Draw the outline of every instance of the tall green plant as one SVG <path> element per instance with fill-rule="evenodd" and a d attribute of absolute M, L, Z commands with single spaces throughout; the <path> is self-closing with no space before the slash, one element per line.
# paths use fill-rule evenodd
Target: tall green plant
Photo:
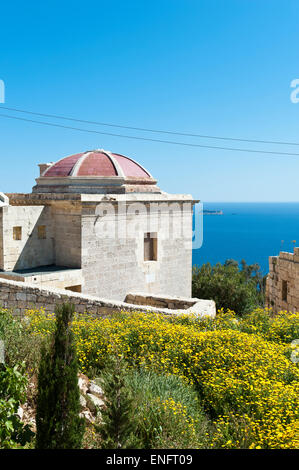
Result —
<path fill-rule="evenodd" d="M 78 367 L 73 335 L 71 329 L 71 323 L 74 312 L 74 306 L 69 304 L 62 304 L 61 306 L 57 306 L 55 311 L 56 317 L 56 327 L 52 343 L 49 352 L 44 347 L 40 363 L 38 379 L 38 390 L 36 423 L 37 427 L 36 444 L 36 448 L 41 449 L 75 449 L 81 447 L 84 431 L 83 420 L 79 417 L 80 407 L 80 395 L 77 375 L 78 371 Z"/>
<path fill-rule="evenodd" d="M 134 401 L 129 389 L 126 385 L 126 367 L 123 360 L 117 354 L 115 358 L 111 358 L 102 376 L 102 385 L 105 397 L 106 405 L 101 414 L 102 424 L 96 427 L 100 435 L 103 449 L 109 449 L 130 448 L 138 446 L 134 433 L 136 428 L 136 422 L 134 414 Z"/>

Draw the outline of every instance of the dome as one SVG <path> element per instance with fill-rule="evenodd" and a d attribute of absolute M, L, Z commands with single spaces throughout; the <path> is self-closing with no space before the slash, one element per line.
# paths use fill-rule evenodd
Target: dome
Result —
<path fill-rule="evenodd" d="M 73 155 L 63 158 L 46 169 L 41 176 L 48 178 L 52 177 L 56 178 L 63 177 L 112 177 L 119 176 L 125 178 L 144 178 L 148 179 L 151 178 L 151 174 L 135 161 L 130 158 L 119 154 L 115 154 L 104 150 L 95 150 Z"/>
<path fill-rule="evenodd" d="M 33 188 L 33 192 L 44 193 L 54 192 L 66 193 L 70 192 L 74 193 L 103 193 L 146 192 L 160 192 L 156 185 L 156 181 L 147 170 L 134 160 L 126 156 L 101 149 L 96 150 L 86 151 L 65 157 L 54 163 L 46 164 L 48 163 L 40 164 L 40 177 L 36 179 L 37 185 Z"/>

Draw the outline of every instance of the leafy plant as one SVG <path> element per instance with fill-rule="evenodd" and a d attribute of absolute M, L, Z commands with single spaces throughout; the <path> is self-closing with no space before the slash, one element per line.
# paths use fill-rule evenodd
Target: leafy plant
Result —
<path fill-rule="evenodd" d="M 43 338 L 40 336 L 33 334 L 31 330 L 26 323 L 26 320 L 16 319 L 11 311 L 3 309 L 0 309 L 0 339 L 5 340 L 5 357 L 6 363 L 9 367 L 13 367 L 17 364 L 24 362 L 27 374 L 31 375 L 38 367 L 42 342 Z"/>
<path fill-rule="evenodd" d="M 258 265 L 247 265 L 243 259 L 240 270 L 238 263 L 233 260 L 227 260 L 224 264 L 218 263 L 214 266 L 209 263 L 200 266 L 193 267 L 192 284 L 192 296 L 203 299 L 211 299 L 215 301 L 217 309 L 229 309 L 234 311 L 240 316 L 263 304 L 264 299 L 263 290 L 263 279 Z"/>
<path fill-rule="evenodd" d="M 12 368 L 7 367 L 1 363 L 0 368 L 0 444 L 1 448 L 11 448 L 20 445 L 25 445 L 26 442 L 30 441 L 33 435 L 28 426 L 23 425 L 17 414 L 18 409 L 25 397 L 25 392 L 27 383 L 27 379 L 24 373 L 24 363 L 20 367 L 17 365 Z"/>

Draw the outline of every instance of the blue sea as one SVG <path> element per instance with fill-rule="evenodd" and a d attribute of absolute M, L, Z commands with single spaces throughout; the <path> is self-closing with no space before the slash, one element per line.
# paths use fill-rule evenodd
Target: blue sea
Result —
<path fill-rule="evenodd" d="M 248 264 L 259 263 L 264 274 L 268 273 L 268 257 L 274 255 L 278 255 L 280 251 L 286 251 L 293 252 L 294 245 L 299 247 L 299 203 L 210 203 L 203 203 L 203 210 L 222 210 L 224 215 L 203 215 L 203 244 L 201 248 L 193 250 L 193 265 L 201 265 L 209 261 L 213 265 L 219 262 L 223 263 L 227 259 L 234 259 L 240 262 L 243 258 Z"/>

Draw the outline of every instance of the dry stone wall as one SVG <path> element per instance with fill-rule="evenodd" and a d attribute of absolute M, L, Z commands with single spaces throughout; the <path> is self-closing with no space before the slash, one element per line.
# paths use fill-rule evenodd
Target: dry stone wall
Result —
<path fill-rule="evenodd" d="M 282 310 L 293 311 L 299 311 L 299 248 L 295 248 L 293 253 L 282 252 L 277 256 L 273 256 L 269 258 L 269 273 L 267 277 L 266 290 L 266 301 L 267 307 L 272 308 L 275 313 Z"/>
<path fill-rule="evenodd" d="M 139 311 L 147 313 L 151 312 L 160 313 L 166 315 L 176 315 L 180 313 L 194 313 L 200 316 L 215 316 L 216 311 L 214 302 L 205 300 L 191 299 L 197 303 L 195 305 L 184 312 L 165 308 L 156 308 L 152 306 L 145 305 L 141 306 L 125 302 L 107 300 L 60 289 L 41 288 L 26 283 L 8 280 L 4 279 L 0 279 L 0 307 L 12 309 L 15 316 L 21 317 L 25 315 L 28 309 L 35 309 L 44 308 L 46 312 L 53 313 L 57 303 L 65 302 L 69 302 L 74 304 L 77 313 L 87 313 L 106 317 L 118 311 Z"/>

